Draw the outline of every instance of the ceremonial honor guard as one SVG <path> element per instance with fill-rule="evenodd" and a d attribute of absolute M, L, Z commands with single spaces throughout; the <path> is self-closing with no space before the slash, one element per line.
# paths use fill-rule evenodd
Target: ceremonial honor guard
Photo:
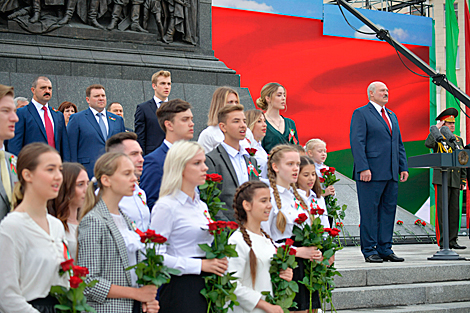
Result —
<path fill-rule="evenodd" d="M 448 193 L 448 210 L 449 232 L 449 247 L 452 249 L 465 249 L 465 246 L 460 246 L 457 242 L 458 235 L 460 214 L 459 201 L 459 190 L 463 190 L 466 184 L 466 168 L 449 168 Z M 456 140 L 453 144 L 449 138 L 444 138 L 444 143 L 437 142 L 433 136 L 429 134 L 425 142 L 425 146 L 432 149 L 434 153 L 451 153 L 457 149 L 463 149 L 465 145 L 462 138 L 454 134 Z M 443 238 L 439 235 L 442 228 L 442 175 L 440 169 L 434 169 L 433 178 L 432 182 L 435 186 L 437 200 L 436 201 L 438 226 L 436 229 L 436 234 L 440 247 L 443 247 Z M 451 132 L 455 132 L 455 119 L 458 115 L 458 111 L 454 108 L 448 108 L 440 113 L 436 120 L 439 121 L 436 126 L 440 129 L 443 126 L 448 126 Z"/>

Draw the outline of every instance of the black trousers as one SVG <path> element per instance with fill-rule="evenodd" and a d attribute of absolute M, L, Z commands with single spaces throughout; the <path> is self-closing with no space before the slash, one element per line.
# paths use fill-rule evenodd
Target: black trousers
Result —
<path fill-rule="evenodd" d="M 459 188 L 448 187 L 448 217 L 449 239 L 449 245 L 453 245 L 457 243 L 458 234 L 460 221 L 460 213 L 459 200 L 460 192 Z M 440 236 L 438 238 L 439 246 L 443 247 L 443 237 L 442 208 L 442 185 L 435 185 L 437 192 L 437 201 L 436 205 L 437 209 L 438 229 L 438 233 Z"/>

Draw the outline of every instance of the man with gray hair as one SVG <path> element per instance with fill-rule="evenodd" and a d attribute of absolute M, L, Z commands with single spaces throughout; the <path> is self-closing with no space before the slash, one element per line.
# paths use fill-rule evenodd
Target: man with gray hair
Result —
<path fill-rule="evenodd" d="M 384 105 L 388 103 L 388 88 L 383 82 L 372 82 L 367 90 L 369 100 L 368 104 L 355 110 L 352 117 L 350 128 L 350 143 L 354 161 L 353 178 L 356 182 L 360 214 L 360 234 L 361 250 L 367 263 L 381 263 L 384 261 L 401 262 L 405 259 L 396 256 L 391 248 L 397 202 L 398 188 L 398 178 L 402 183 L 408 179 L 408 171 L 406 155 L 396 115 Z"/>
<path fill-rule="evenodd" d="M 14 103 L 17 109 L 18 109 L 27 105 L 28 105 L 29 101 L 27 98 L 23 97 L 17 97 L 14 99 Z"/>

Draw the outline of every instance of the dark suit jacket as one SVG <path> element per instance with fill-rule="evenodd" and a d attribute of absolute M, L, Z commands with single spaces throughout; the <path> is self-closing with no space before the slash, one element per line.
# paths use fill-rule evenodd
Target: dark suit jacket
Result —
<path fill-rule="evenodd" d="M 460 188 L 460 185 L 466 184 L 467 172 L 466 168 L 449 168 L 448 182 L 448 186 L 454 188 Z M 438 152 L 438 144 L 435 140 L 433 136 L 429 134 L 425 142 L 425 146 L 433 150 L 434 154 Z M 432 184 L 442 185 L 442 174 L 440 169 L 433 169 L 433 177 Z M 445 138 L 447 144 L 449 148 L 450 146 L 454 152 L 455 149 L 463 149 L 464 143 L 462 138 L 456 135 L 457 143 L 457 148 Z"/>
<path fill-rule="evenodd" d="M 223 179 L 222 183 L 219 188 L 223 191 L 219 197 L 221 201 L 227 203 L 224 207 L 228 210 L 219 211 L 217 215 L 217 219 L 234 221 L 234 211 L 232 206 L 233 202 L 233 198 L 236 190 L 239 186 L 239 184 L 235 169 L 233 167 L 232 163 L 228 154 L 222 145 L 220 143 L 217 147 L 206 155 L 206 164 L 208 168 L 207 174 L 216 173 L 221 175 Z M 252 163 L 256 169 L 258 168 L 256 158 L 247 156 L 245 158 L 248 167 L 248 160 Z M 250 174 L 249 180 L 260 180 L 257 176 Z"/>
<path fill-rule="evenodd" d="M 163 168 L 167 153 L 169 149 L 165 143 L 162 143 L 156 150 L 145 156 L 144 160 L 142 176 L 140 182 L 140 188 L 144 190 L 147 197 L 148 206 L 151 211 L 155 203 L 158 199 L 160 190 L 163 173 Z"/>
<path fill-rule="evenodd" d="M 121 117 L 108 112 L 106 114 L 109 127 L 108 138 L 104 138 L 97 121 L 90 108 L 72 115 L 67 126 L 67 131 L 69 135 L 72 162 L 76 162 L 80 163 L 85 167 L 90 178 L 94 176 L 93 172 L 95 162 L 105 151 L 105 144 L 107 139 L 115 134 L 125 131 L 124 121 Z"/>
<path fill-rule="evenodd" d="M 391 180 L 398 181 L 399 173 L 404 171 L 408 171 L 406 155 L 396 115 L 387 108 L 386 111 L 390 118 L 392 126 L 392 136 L 386 123 L 383 118 L 377 111 L 370 101 L 366 106 L 361 107 L 355 110 L 352 117 L 350 129 L 350 143 L 354 161 L 353 180 L 360 180 L 360 172 L 366 170 L 371 170 L 373 181 L 378 181 Z"/>
<path fill-rule="evenodd" d="M 35 142 L 43 142 L 47 144 L 47 136 L 45 127 L 36 108 L 31 101 L 28 105 L 17 110 L 17 113 L 19 120 L 15 125 L 15 137 L 10 140 L 7 145 L 8 151 L 15 155 L 18 155 L 21 149 L 27 144 Z M 68 137 L 63 114 L 55 110 L 48 106 L 53 120 L 54 128 L 55 147 L 61 156 L 63 161 L 66 162 L 71 161 L 71 157 Z"/>
<path fill-rule="evenodd" d="M 135 116 L 135 132 L 139 138 L 137 139 L 143 150 L 144 156 L 152 152 L 161 145 L 165 138 L 165 134 L 159 125 L 158 120 L 156 114 L 157 106 L 153 98 L 136 106 Z"/>
<path fill-rule="evenodd" d="M 9 172 L 11 187 L 11 193 L 13 196 L 13 189 L 16 182 L 18 182 L 16 169 L 17 157 L 12 154 L 5 152 L 5 157 L 7 164 L 7 168 Z M 5 190 L 2 183 L 0 181 L 0 222 L 11 210 L 11 205 Z M 0 162 L 4 162 L 1 159 Z"/>

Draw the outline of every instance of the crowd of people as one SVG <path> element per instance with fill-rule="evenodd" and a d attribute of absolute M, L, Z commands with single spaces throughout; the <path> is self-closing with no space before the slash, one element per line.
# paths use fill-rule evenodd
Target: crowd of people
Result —
<path fill-rule="evenodd" d="M 47 77 L 38 77 L 32 85 L 33 98 L 29 104 L 16 110 L 13 88 L 0 85 L 0 139 L 5 147 L 1 150 L 0 225 L 0 311 L 5 313 L 24 312 L 52 312 L 57 300 L 48 294 L 52 285 L 68 286 L 67 278 L 59 275 L 59 264 L 70 257 L 80 266 L 88 268 L 87 282 L 98 281 L 93 287 L 86 288 L 84 292 L 89 304 L 98 312 L 207 312 L 207 301 L 201 294 L 206 273 L 222 275 L 228 270 L 236 273 L 238 285 L 235 291 L 239 304 L 233 312 L 283 312 L 281 307 L 267 303 L 260 292 L 271 291 L 269 264 L 276 247 L 292 237 L 294 221 L 300 213 L 308 214 L 308 222 L 320 217 L 323 227 L 330 227 L 324 197 L 336 193 L 333 186 L 323 189 L 320 180 L 327 154 L 326 143 L 319 139 L 312 139 L 300 147 L 295 122 L 279 114 L 286 109 L 286 89 L 278 83 L 268 83 L 262 89 L 256 103 L 260 109 L 245 111 L 235 90 L 228 87 L 220 87 L 214 92 L 208 116 L 207 127 L 195 142 L 192 105 L 181 99 L 169 99 L 171 88 L 171 73 L 162 70 L 152 76 L 153 98 L 137 106 L 135 114 L 135 133 L 125 129 L 122 116 L 122 105 L 118 103 L 107 105 L 105 87 L 95 84 L 86 88 L 86 98 L 89 108 L 78 113 L 74 103 L 64 102 L 57 110 L 49 106 L 53 86 Z M 230 259 L 205 259 L 205 253 L 198 245 L 213 241 L 207 226 L 213 219 L 207 212 L 207 205 L 200 200 L 198 187 L 204 184 L 209 173 L 216 173 L 222 176 L 220 200 L 225 203 L 215 220 L 236 221 L 240 227 L 229 240 L 236 245 L 239 257 Z M 138 285 L 135 270 L 125 270 L 141 261 L 143 246 L 137 231 L 152 229 L 169 240 L 161 251 L 166 265 L 181 271 L 157 292 L 155 285 Z M 290 310 L 305 312 L 313 301 L 313 308 L 320 308 L 318 293 L 311 299 L 307 288 L 300 284 L 295 300 L 297 307 Z M 324 258 L 318 248 L 298 246 L 296 258 L 320 262 Z M 302 280 L 304 274 L 303 261 L 299 268 L 281 271 L 280 278 L 287 280 Z M 325 210 L 323 215 L 311 215 L 309 208 L 316 205 Z"/>

